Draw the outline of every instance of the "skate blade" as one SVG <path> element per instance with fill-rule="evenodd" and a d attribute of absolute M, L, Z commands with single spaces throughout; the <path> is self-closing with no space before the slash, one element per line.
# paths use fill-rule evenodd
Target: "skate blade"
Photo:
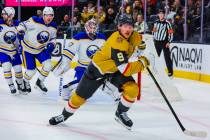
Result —
<path fill-rule="evenodd" d="M 39 87 L 35 85 L 34 88 L 40 92 L 41 94 L 46 95 L 47 95 L 47 92 L 42 91 Z"/>
<path fill-rule="evenodd" d="M 115 117 L 116 122 L 117 122 L 127 129 L 127 130 L 131 131 L 131 127 L 129 127 L 125 125 L 121 122 L 119 118 Z"/>

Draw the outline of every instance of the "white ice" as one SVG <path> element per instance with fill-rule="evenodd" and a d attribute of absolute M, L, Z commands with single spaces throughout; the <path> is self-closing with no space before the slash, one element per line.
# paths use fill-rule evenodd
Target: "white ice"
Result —
<path fill-rule="evenodd" d="M 2 75 L 2 69 L 0 69 L 0 130 L 0 140 L 200 140 L 203 138 L 196 138 L 184 135 L 164 101 L 151 99 L 150 93 L 142 91 L 142 99 L 134 104 L 128 113 L 134 124 L 132 131 L 128 131 L 114 120 L 114 115 L 116 108 L 111 97 L 99 91 L 83 106 L 69 119 L 63 124 L 56 126 L 49 126 L 48 121 L 50 117 L 60 114 L 65 104 L 59 100 L 58 93 L 59 77 L 54 77 L 52 73 L 46 81 L 46 86 L 48 87 L 49 91 L 47 95 L 43 95 L 34 89 L 32 91 L 29 95 L 25 95 L 13 96 L 9 93 L 9 89 Z M 184 126 L 190 130 L 202 130 L 210 133 L 210 85 L 200 82 L 175 78 L 173 81 L 184 99 L 180 102 L 173 102 L 172 105 Z M 34 83 L 37 77 L 37 74 L 32 81 L 32 87 Z M 210 136 L 209 136 L 203 140 L 210 140 Z M 158 92 L 153 94 L 159 96 Z M 69 81 L 72 77 L 68 77 Z"/>

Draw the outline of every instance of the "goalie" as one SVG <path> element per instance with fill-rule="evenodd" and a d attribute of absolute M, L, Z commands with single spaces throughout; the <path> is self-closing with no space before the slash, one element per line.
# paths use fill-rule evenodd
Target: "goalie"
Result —
<path fill-rule="evenodd" d="M 130 130 L 133 124 L 132 120 L 127 116 L 127 112 L 135 101 L 138 94 L 138 86 L 134 79 L 133 79 L 132 75 L 141 71 L 150 64 L 147 58 L 143 56 L 138 56 L 136 61 L 130 62 L 129 60 L 135 51 L 136 47 L 137 46 L 145 48 L 145 43 L 141 40 L 141 36 L 137 32 L 133 31 L 133 24 L 134 24 L 132 16 L 127 14 L 121 14 L 118 19 L 118 26 L 117 24 L 118 31 L 114 32 L 108 39 L 100 50 L 96 52 L 84 75 L 78 85 L 75 92 L 74 92 L 69 100 L 67 105 L 64 109 L 61 115 L 53 117 L 48 121 L 52 125 L 56 125 L 66 120 L 73 115 L 76 110 L 80 108 L 94 93 L 103 83 L 106 78 L 110 79 L 110 82 L 122 92 L 122 95 L 115 114 L 115 119 L 128 129 Z"/>

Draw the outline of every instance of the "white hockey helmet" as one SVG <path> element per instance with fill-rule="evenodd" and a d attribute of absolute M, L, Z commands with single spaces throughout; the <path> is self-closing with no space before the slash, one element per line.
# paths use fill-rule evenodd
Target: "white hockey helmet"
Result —
<path fill-rule="evenodd" d="M 2 14 L 6 14 L 6 15 L 11 17 L 12 19 L 15 15 L 15 9 L 12 7 L 6 7 L 2 10 Z"/>
<path fill-rule="evenodd" d="M 54 16 L 54 11 L 52 7 L 45 7 L 43 10 L 43 16 L 46 15 L 48 15 L 49 14 Z"/>
<path fill-rule="evenodd" d="M 93 18 L 89 20 L 85 23 L 85 30 L 87 34 L 96 34 L 98 27 L 98 26 L 95 19 Z"/>

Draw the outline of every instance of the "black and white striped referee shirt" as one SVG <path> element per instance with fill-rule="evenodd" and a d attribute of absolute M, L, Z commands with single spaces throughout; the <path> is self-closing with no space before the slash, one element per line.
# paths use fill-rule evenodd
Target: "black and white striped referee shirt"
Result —
<path fill-rule="evenodd" d="M 162 20 L 164 21 L 157 20 L 154 24 L 153 30 L 152 31 L 153 37 L 155 41 L 161 41 L 172 42 L 173 38 L 173 30 L 171 24 L 172 23 L 170 23 L 166 20 Z"/>

